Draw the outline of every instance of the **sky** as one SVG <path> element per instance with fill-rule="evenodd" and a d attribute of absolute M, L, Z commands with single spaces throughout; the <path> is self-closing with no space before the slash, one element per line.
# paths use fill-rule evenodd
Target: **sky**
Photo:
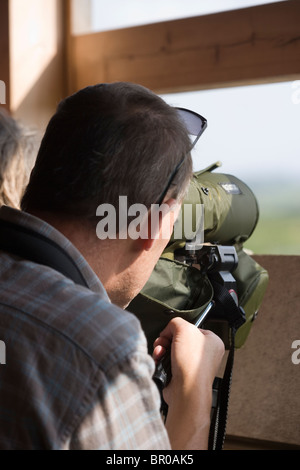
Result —
<path fill-rule="evenodd" d="M 198 142 L 193 153 L 194 169 L 199 170 L 216 161 L 222 161 L 222 171 L 232 173 L 249 180 L 270 178 L 284 181 L 294 179 L 300 180 L 300 81 L 230 88 L 214 90 L 162 95 L 163 99 L 171 105 L 192 109 L 208 119 L 208 127 Z"/>
<path fill-rule="evenodd" d="M 281 0 L 125 0 L 110 0 L 108 3 L 107 0 L 92 0 L 92 27 L 94 31 L 101 31 L 133 26 L 161 21 L 165 21 L 187 17 L 195 16 L 246 7 L 270 3 L 274 3 Z"/>

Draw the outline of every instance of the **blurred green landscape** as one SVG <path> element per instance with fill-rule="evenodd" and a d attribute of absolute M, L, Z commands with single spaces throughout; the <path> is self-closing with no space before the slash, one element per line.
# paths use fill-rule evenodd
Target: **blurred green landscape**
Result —
<path fill-rule="evenodd" d="M 300 182 L 295 181 L 283 182 L 279 180 L 277 181 L 247 183 L 253 191 L 257 198 L 260 208 L 260 218 L 257 226 L 253 234 L 244 246 L 257 254 L 296 255 L 300 255 Z"/>

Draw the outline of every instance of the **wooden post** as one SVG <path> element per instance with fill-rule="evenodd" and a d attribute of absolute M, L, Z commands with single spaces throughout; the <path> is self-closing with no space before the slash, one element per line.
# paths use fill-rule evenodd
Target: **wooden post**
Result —
<path fill-rule="evenodd" d="M 94 83 L 115 81 L 119 80 L 137 82 L 157 92 L 169 92 L 210 88 L 296 79 L 300 74 L 300 1 L 291 0 L 272 4 L 202 16 L 80 36 L 72 37 L 73 62 L 73 91 Z"/>
<path fill-rule="evenodd" d="M 1 104 L 4 85 L 6 93 L 6 108 L 12 115 L 27 124 L 44 130 L 59 101 L 66 96 L 64 59 L 63 10 L 65 0 L 25 0 L 0 0 L 0 98 Z"/>

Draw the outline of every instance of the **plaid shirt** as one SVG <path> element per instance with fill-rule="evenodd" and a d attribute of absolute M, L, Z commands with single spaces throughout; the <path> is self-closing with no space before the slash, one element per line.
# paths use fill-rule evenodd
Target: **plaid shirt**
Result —
<path fill-rule="evenodd" d="M 6 344 L 6 365 L 0 365 L 0 449 L 114 449 L 159 449 L 170 450 L 170 444 L 159 412 L 160 402 L 159 394 L 152 379 L 155 364 L 147 352 L 146 340 L 138 321 L 133 315 L 111 304 L 101 283 L 77 249 L 60 233 L 46 223 L 30 215 L 3 206 L 0 210 L 0 218 L 30 228 L 56 242 L 70 255 L 80 269 L 89 287 L 80 287 L 55 270 L 0 251 L 0 340 Z"/>

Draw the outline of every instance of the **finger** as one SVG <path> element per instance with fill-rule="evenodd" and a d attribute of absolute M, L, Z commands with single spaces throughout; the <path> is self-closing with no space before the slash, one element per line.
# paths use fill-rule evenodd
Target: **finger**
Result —
<path fill-rule="evenodd" d="M 218 349 L 222 355 L 225 351 L 225 345 L 222 339 L 215 333 L 209 330 L 201 330 L 200 328 L 201 333 L 205 336 L 206 336 L 207 340 L 211 341 L 215 344 L 216 348 L 218 344 Z"/>
<path fill-rule="evenodd" d="M 162 346 L 159 345 L 155 347 L 153 351 L 153 359 L 156 361 L 160 361 L 162 359 L 166 352 L 166 348 L 165 348 Z"/>
<path fill-rule="evenodd" d="M 160 334 L 160 337 L 162 337 L 166 338 L 171 342 L 174 335 L 176 333 L 182 328 L 184 328 L 186 324 L 192 325 L 180 317 L 176 317 L 171 320 Z"/>
<path fill-rule="evenodd" d="M 199 329 L 200 332 L 204 335 L 208 337 L 214 337 L 219 336 L 215 334 L 217 333 L 212 332 L 214 331 L 203 329 Z"/>
<path fill-rule="evenodd" d="M 201 333 L 207 336 L 212 336 L 210 335 L 214 334 L 212 331 L 204 329 L 198 328 Z"/>
<path fill-rule="evenodd" d="M 170 340 L 167 338 L 163 336 L 159 336 L 154 342 L 153 347 L 155 348 L 157 346 L 162 346 L 167 349 L 170 345 Z"/>

